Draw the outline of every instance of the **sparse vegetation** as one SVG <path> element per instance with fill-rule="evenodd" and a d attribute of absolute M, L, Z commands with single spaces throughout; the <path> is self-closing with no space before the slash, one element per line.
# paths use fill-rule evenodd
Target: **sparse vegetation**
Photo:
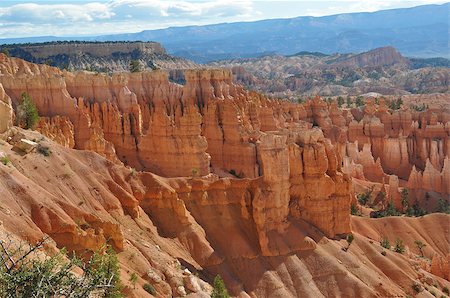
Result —
<path fill-rule="evenodd" d="M 351 215 L 360 216 L 361 216 L 361 213 L 356 204 L 351 204 Z"/>
<path fill-rule="evenodd" d="M 33 102 L 28 93 L 24 92 L 21 94 L 22 102 L 18 105 L 16 114 L 18 125 L 26 129 L 34 129 L 34 128 L 39 120 L 39 116 L 38 111 L 35 104 Z"/>
<path fill-rule="evenodd" d="M 8 57 L 10 57 L 10 54 L 8 49 L 6 48 L 2 48 L 1 53 L 7 56 Z"/>
<path fill-rule="evenodd" d="M 148 283 L 146 283 L 143 285 L 143 289 L 150 294 L 154 296 L 156 295 L 156 291 L 152 285 Z"/>
<path fill-rule="evenodd" d="M 389 241 L 385 236 L 380 242 L 380 244 L 383 248 L 390 249 L 391 247 L 391 245 Z"/>
<path fill-rule="evenodd" d="M 387 102 L 388 106 L 391 110 L 399 110 L 403 104 L 403 101 L 401 97 L 400 97 L 395 100 L 389 101 Z"/>
<path fill-rule="evenodd" d="M 412 206 L 407 208 L 406 213 L 406 215 L 412 217 L 417 217 L 422 216 L 428 213 L 420 207 L 417 201 L 412 205 Z"/>
<path fill-rule="evenodd" d="M 354 235 L 351 233 L 347 235 L 346 239 L 347 243 L 347 248 L 346 246 L 345 251 L 349 251 L 348 250 L 350 246 L 354 240 Z"/>
<path fill-rule="evenodd" d="M 114 251 L 109 248 L 96 252 L 85 262 L 73 255 L 67 261 L 64 257 L 64 251 L 49 257 L 43 258 L 37 255 L 38 251 L 42 249 L 45 239 L 34 245 L 21 245 L 13 249 L 12 240 L 0 240 L 0 297 L 89 297 L 95 293 L 95 297 L 115 298 L 122 297 L 118 261 Z M 76 267 L 83 269 L 82 275 L 75 275 L 72 271 Z"/>
<path fill-rule="evenodd" d="M 371 196 L 373 192 L 373 187 L 370 187 L 365 193 L 361 193 L 357 195 L 357 199 L 360 204 L 362 205 L 366 205 L 370 200 Z"/>
<path fill-rule="evenodd" d="M 414 104 L 410 105 L 410 108 L 418 112 L 421 112 L 426 110 L 427 108 L 428 110 L 428 106 L 423 103 L 422 105 L 416 105 Z"/>
<path fill-rule="evenodd" d="M 403 188 L 401 192 L 401 202 L 403 209 L 403 211 L 407 210 L 408 206 L 409 208 L 409 203 L 408 198 L 409 192 L 407 188 Z"/>
<path fill-rule="evenodd" d="M 137 60 L 131 60 L 130 63 L 130 72 L 134 73 L 136 72 L 140 72 L 142 71 L 142 67 L 139 61 Z"/>
<path fill-rule="evenodd" d="M 0 162 L 4 165 L 8 165 L 10 162 L 10 160 L 8 156 L 6 155 L 2 155 L 4 156 L 0 156 Z"/>
<path fill-rule="evenodd" d="M 134 271 L 130 276 L 129 280 L 132 284 L 134 289 L 136 288 L 136 283 L 138 279 L 138 277 L 136 273 Z"/>
<path fill-rule="evenodd" d="M 392 201 L 390 201 L 387 206 L 384 210 L 376 211 L 375 211 L 371 213 L 371 217 L 378 218 L 390 216 L 397 216 L 401 213 L 396 210 Z M 384 194 L 382 191 L 380 194 Z"/>
<path fill-rule="evenodd" d="M 437 212 L 440 212 L 449 214 L 450 212 L 450 205 L 448 201 L 442 198 L 439 198 L 438 203 Z"/>
<path fill-rule="evenodd" d="M 199 172 L 197 168 L 193 168 L 191 169 L 192 177 L 196 177 L 197 176 Z"/>
<path fill-rule="evenodd" d="M 51 152 L 50 148 L 41 144 L 38 144 L 37 149 L 36 147 L 37 152 L 47 157 L 50 156 Z"/>
<path fill-rule="evenodd" d="M 346 100 L 346 104 L 348 108 L 352 106 L 353 102 L 350 96 L 347 96 Z"/>
<path fill-rule="evenodd" d="M 416 245 L 420 252 L 422 257 L 424 257 L 423 248 L 427 246 L 426 244 L 419 240 L 415 240 L 414 244 Z"/>
<path fill-rule="evenodd" d="M 450 291 L 448 287 L 444 286 L 442 289 L 442 292 L 448 295 L 450 295 Z"/>
<path fill-rule="evenodd" d="M 355 101 L 356 106 L 359 107 L 364 106 L 365 104 L 364 98 L 362 96 L 358 96 Z"/>
<path fill-rule="evenodd" d="M 403 242 L 403 240 L 402 240 L 398 238 L 397 237 L 396 242 L 394 247 L 394 251 L 398 253 L 403 254 L 405 251 L 405 246 Z"/>
<path fill-rule="evenodd" d="M 214 280 L 213 290 L 211 294 L 211 298 L 228 298 L 230 297 L 226 288 L 223 280 L 220 275 L 217 275 Z"/>

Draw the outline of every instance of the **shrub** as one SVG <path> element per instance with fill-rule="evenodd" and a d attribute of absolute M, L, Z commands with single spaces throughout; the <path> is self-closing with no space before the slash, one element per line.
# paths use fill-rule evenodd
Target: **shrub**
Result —
<path fill-rule="evenodd" d="M 435 291 L 430 291 L 430 292 L 435 298 L 437 295 Z"/>
<path fill-rule="evenodd" d="M 420 112 L 424 111 L 428 108 L 424 103 L 421 105 L 416 105 L 414 104 L 410 106 L 410 108 L 418 112 Z"/>
<path fill-rule="evenodd" d="M 353 103 L 352 99 L 348 96 L 346 99 L 346 103 L 347 107 L 351 107 Z"/>
<path fill-rule="evenodd" d="M 39 242 L 35 245 L 31 245 L 25 250 L 26 245 L 21 244 L 18 249 L 11 249 L 12 241 L 4 241 L 0 242 L 1 247 L 0 258 L 0 297 L 91 297 L 94 293 L 96 297 L 115 298 L 122 297 L 118 261 L 114 252 L 109 248 L 96 252 L 84 263 L 74 255 L 66 261 L 63 255 L 64 251 L 43 259 L 35 254 L 42 247 L 45 240 Z M 80 277 L 72 272 L 76 266 L 84 270 Z"/>
<path fill-rule="evenodd" d="M 350 246 L 354 239 L 354 235 L 350 233 L 349 235 L 348 233 L 346 240 L 348 245 L 346 250 L 348 250 Z"/>
<path fill-rule="evenodd" d="M 420 207 L 417 201 L 411 206 L 413 207 L 408 207 L 406 211 L 406 215 L 409 216 L 416 216 L 414 217 L 422 216 L 428 213 Z"/>
<path fill-rule="evenodd" d="M 8 156 L 6 155 L 2 155 L 4 156 L 0 156 L 0 162 L 4 165 L 8 165 L 10 162 L 10 160 Z"/>
<path fill-rule="evenodd" d="M 338 107 L 342 107 L 342 106 L 344 103 L 344 98 L 340 96 L 337 98 L 337 101 Z"/>
<path fill-rule="evenodd" d="M 361 216 L 361 213 L 356 204 L 351 204 L 351 210 L 350 208 L 351 214 L 351 215 L 360 216 Z"/>
<path fill-rule="evenodd" d="M 391 245 L 388 239 L 386 238 L 382 238 L 381 242 L 380 240 L 380 244 L 383 248 L 390 249 L 391 247 Z"/>
<path fill-rule="evenodd" d="M 49 155 L 50 157 L 51 152 L 49 148 L 49 147 L 41 145 L 40 143 L 37 147 L 37 152 L 43 155 L 48 157 Z"/>
<path fill-rule="evenodd" d="M 22 98 L 22 102 L 18 105 L 17 110 L 17 117 L 18 125 L 26 129 L 33 129 L 36 125 L 39 119 L 39 115 L 36 106 L 31 99 L 29 95 L 25 92 L 23 92 L 21 96 Z"/>
<path fill-rule="evenodd" d="M 138 72 L 142 71 L 141 66 L 139 61 L 135 60 L 131 60 L 130 63 L 130 72 Z"/>
<path fill-rule="evenodd" d="M 362 205 L 366 205 L 367 203 L 370 199 L 370 198 L 372 191 L 369 191 L 365 193 L 358 194 L 357 197 L 358 202 Z"/>
<path fill-rule="evenodd" d="M 146 283 L 143 285 L 143 289 L 150 294 L 154 296 L 156 295 L 156 291 L 152 285 L 148 283 Z"/>
<path fill-rule="evenodd" d="M 362 96 L 358 96 L 355 101 L 356 106 L 359 107 L 364 106 L 365 104 L 364 98 Z"/>
<path fill-rule="evenodd" d="M 448 287 L 446 287 L 446 286 L 442 288 L 442 292 L 448 294 L 446 295 L 450 295 L 450 291 Z"/>
<path fill-rule="evenodd" d="M 383 250 L 381 253 L 384 257 L 385 256 L 387 255 L 386 251 Z"/>
<path fill-rule="evenodd" d="M 1 53 L 2 53 L 8 57 L 10 57 L 10 54 L 8 49 L 6 48 L 2 48 Z"/>
<path fill-rule="evenodd" d="M 405 247 L 403 241 L 404 240 L 402 240 L 398 238 L 397 237 L 396 242 L 394 247 L 394 251 L 398 253 L 403 254 L 405 251 Z"/>
<path fill-rule="evenodd" d="M 228 298 L 230 297 L 226 288 L 223 279 L 219 276 L 221 275 L 217 275 L 214 280 L 214 283 L 213 290 L 211 294 L 211 298 Z"/>
<path fill-rule="evenodd" d="M 384 212 L 384 216 L 394 216 L 398 215 L 398 213 L 394 206 L 393 202 L 391 200 L 388 204 L 388 205 L 385 211 Z"/>
<path fill-rule="evenodd" d="M 403 188 L 401 192 L 401 202 L 403 209 L 403 211 L 409 207 L 409 203 L 408 198 L 409 192 L 407 188 Z"/>
<path fill-rule="evenodd" d="M 393 110 L 397 110 L 400 109 L 403 103 L 403 101 L 400 97 L 395 100 L 389 101 L 388 104 L 389 108 Z"/>
<path fill-rule="evenodd" d="M 130 277 L 129 280 L 133 285 L 134 290 L 136 287 L 136 283 L 138 279 L 138 278 L 137 274 L 133 272 Z"/>
<path fill-rule="evenodd" d="M 446 214 L 450 213 L 450 205 L 448 201 L 442 198 L 439 198 L 438 203 L 438 204 L 437 212 L 448 213 Z"/>

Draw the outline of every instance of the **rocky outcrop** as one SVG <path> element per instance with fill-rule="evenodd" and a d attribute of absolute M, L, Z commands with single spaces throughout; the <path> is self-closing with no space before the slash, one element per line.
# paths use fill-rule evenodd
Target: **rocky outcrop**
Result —
<path fill-rule="evenodd" d="M 0 83 L 0 133 L 4 133 L 6 131 L 12 126 L 13 122 L 13 111 L 12 107 L 11 100 L 7 94 L 5 92 L 2 85 Z"/>
<path fill-rule="evenodd" d="M 448 118 L 446 111 L 415 113 L 406 110 L 391 112 L 381 103 L 369 102 L 364 109 L 344 110 L 317 97 L 302 105 L 267 98 L 232 83 L 231 73 L 224 70 L 195 69 L 175 74 L 185 85 L 171 82 L 169 73 L 160 70 L 140 73 L 119 73 L 111 76 L 86 72 L 70 73 L 46 66 L 27 63 L 19 59 L 2 57 L 0 81 L 13 106 L 17 105 L 21 92 L 28 92 L 42 116 L 37 129 L 47 138 L 35 132 L 12 128 L 8 144 L 0 143 L 2 156 L 11 156 L 11 164 L 0 163 L 0 190 L 5 201 L 0 210 L 0 219 L 7 228 L 23 231 L 30 239 L 49 234 L 58 248 L 65 247 L 71 250 L 95 250 L 105 243 L 111 244 L 121 256 L 121 266 L 128 272 L 138 272 L 142 282 L 151 282 L 162 296 L 205 292 L 209 288 L 178 267 L 222 276 L 233 294 L 279 297 L 295 296 L 299 293 L 312 297 L 325 293 L 340 292 L 344 296 L 353 296 L 380 289 L 380 277 L 389 282 L 382 271 L 359 278 L 355 268 L 366 267 L 373 273 L 375 266 L 351 259 L 354 254 L 383 258 L 362 236 L 356 234 L 356 252 L 344 253 L 338 239 L 351 232 L 350 203 L 355 201 L 351 178 L 359 178 L 362 184 L 378 182 L 379 187 L 395 205 L 401 204 L 400 187 L 405 185 L 402 176 L 409 174 L 419 189 L 430 189 L 438 195 L 448 194 L 448 159 L 446 151 Z M 35 142 L 32 148 L 48 147 L 48 155 L 31 150 L 23 157 L 11 147 L 22 140 Z M 306 281 L 297 279 L 299 270 L 312 275 Z M 339 290 L 329 290 L 330 281 L 337 281 Z M 285 286 L 285 275 L 293 280 L 293 286 Z M 427 159 L 423 173 L 419 173 L 423 157 Z M 323 276 L 324 264 L 331 270 Z M 399 258 L 399 268 L 405 265 L 403 258 Z M 380 291 L 387 296 L 388 290 L 384 288 Z"/>
<path fill-rule="evenodd" d="M 408 60 L 401 55 L 395 48 L 391 47 L 382 47 L 363 53 L 359 54 L 339 62 L 332 66 L 339 67 L 357 67 L 361 68 L 366 67 L 378 67 L 396 64 L 407 64 Z"/>
<path fill-rule="evenodd" d="M 2 48 L 9 51 L 10 55 L 35 63 L 45 63 L 63 69 L 72 70 L 87 70 L 105 72 L 129 71 L 131 61 L 135 61 L 139 66 L 140 69 L 153 69 L 160 68 L 167 69 L 194 68 L 198 65 L 188 60 L 172 56 L 167 54 L 165 49 L 158 42 L 83 42 L 72 41 L 68 42 L 63 42 L 39 44 L 23 44 L 3 45 Z"/>

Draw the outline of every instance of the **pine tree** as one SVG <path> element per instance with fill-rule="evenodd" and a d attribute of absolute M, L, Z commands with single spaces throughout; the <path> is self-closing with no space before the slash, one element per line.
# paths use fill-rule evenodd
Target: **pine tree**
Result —
<path fill-rule="evenodd" d="M 19 106 L 18 104 L 17 111 L 17 120 L 19 125 L 26 129 L 33 129 L 36 125 L 39 119 L 39 115 L 36 106 L 33 102 L 28 94 L 29 93 L 23 92 L 21 96 L 22 97 L 22 101 Z"/>
<path fill-rule="evenodd" d="M 214 286 L 213 291 L 211 295 L 212 298 L 228 298 L 230 297 L 228 293 L 223 280 L 220 276 L 221 275 L 217 275 L 214 280 Z"/>

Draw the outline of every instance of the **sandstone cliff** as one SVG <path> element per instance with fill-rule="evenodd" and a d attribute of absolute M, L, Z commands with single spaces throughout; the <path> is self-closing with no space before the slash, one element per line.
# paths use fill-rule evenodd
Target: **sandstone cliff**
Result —
<path fill-rule="evenodd" d="M 10 107 L 0 121 L 7 133 L 0 145 L 0 152 L 11 158 L 11 164 L 0 164 L 0 190 L 5 203 L 0 211 L 1 228 L 33 241 L 47 233 L 54 241 L 55 247 L 78 251 L 93 250 L 108 242 L 119 252 L 122 269 L 138 273 L 140 283 L 151 282 L 162 296 L 183 296 L 188 293 L 201 293 L 209 290 L 202 280 L 178 270 L 181 265 L 208 281 L 216 274 L 221 274 L 233 295 L 271 297 L 336 295 L 365 297 L 409 293 L 410 284 L 420 276 L 405 257 L 390 255 L 394 268 L 402 268 L 398 276 L 387 271 L 379 251 L 371 244 L 366 225 L 357 231 L 355 252 L 349 257 L 342 249 L 341 237 L 351 232 L 350 204 L 353 199 L 352 179 L 381 184 L 391 200 L 399 202 L 399 188 L 404 178 L 414 182 L 416 200 L 424 200 L 420 190 L 432 191 L 442 197 L 448 194 L 448 111 L 430 110 L 418 113 L 407 110 L 392 112 L 382 103 L 368 102 L 364 109 L 341 109 L 317 97 L 302 105 L 267 98 L 233 83 L 231 72 L 220 69 L 195 69 L 176 74 L 183 85 L 171 82 L 169 73 L 161 70 L 107 75 L 88 72 L 69 72 L 0 55 L 0 82 L 4 90 L 1 103 L 6 107 L 17 106 L 22 92 L 28 92 L 42 116 L 37 129 L 40 133 L 11 128 L 12 112 Z M 14 146 L 23 139 L 34 140 L 51 151 L 49 157 L 32 151 L 27 155 L 18 154 Z M 440 258 L 449 253 L 441 244 L 430 241 L 430 248 Z M 130 295 L 146 295 L 129 288 Z M 441 286 L 446 281 L 433 276 Z M 443 228 L 436 237 L 445 237 Z"/>

